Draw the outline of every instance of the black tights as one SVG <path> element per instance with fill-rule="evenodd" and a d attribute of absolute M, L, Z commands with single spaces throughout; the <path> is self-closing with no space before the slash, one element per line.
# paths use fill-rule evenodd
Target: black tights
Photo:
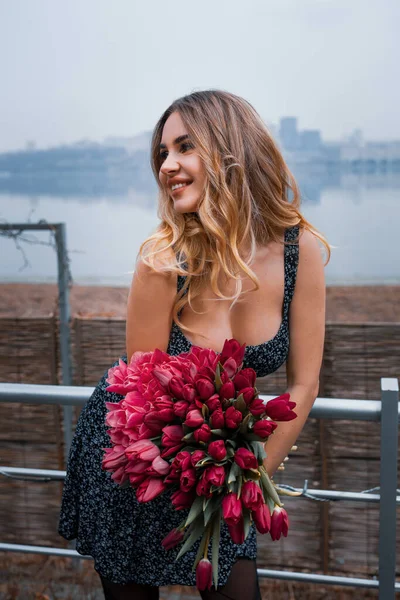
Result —
<path fill-rule="evenodd" d="M 257 573 L 256 561 L 244 558 L 240 558 L 234 564 L 228 579 L 225 585 L 215 590 L 214 586 L 209 590 L 199 592 L 202 600 L 261 600 L 261 596 Z M 100 575 L 105 597 L 105 600 L 159 600 L 159 588 L 155 586 L 136 584 L 137 583 L 118 584 L 112 583 Z"/>

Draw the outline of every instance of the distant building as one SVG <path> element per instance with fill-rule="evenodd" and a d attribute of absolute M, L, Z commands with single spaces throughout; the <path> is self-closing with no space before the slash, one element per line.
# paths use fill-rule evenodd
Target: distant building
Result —
<path fill-rule="evenodd" d="M 297 117 L 282 117 L 280 121 L 279 135 L 281 143 L 284 149 L 287 150 L 293 151 L 299 148 L 299 137 L 297 129 Z"/>
<path fill-rule="evenodd" d="M 300 149 L 304 151 L 319 151 L 322 144 L 321 139 L 321 135 L 320 130 L 302 130 L 299 135 L 300 145 Z"/>

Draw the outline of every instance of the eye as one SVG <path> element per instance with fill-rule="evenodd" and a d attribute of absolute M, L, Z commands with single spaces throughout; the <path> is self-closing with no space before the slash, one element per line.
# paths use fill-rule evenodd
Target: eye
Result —
<path fill-rule="evenodd" d="M 181 144 L 181 151 L 184 150 L 184 151 L 195 148 L 193 144 L 189 142 L 186 142 Z"/>
<path fill-rule="evenodd" d="M 186 152 L 186 151 L 194 148 L 194 145 L 190 142 L 183 142 L 180 146 L 180 151 L 182 152 Z M 164 161 L 168 155 L 168 153 L 165 149 L 164 151 L 160 152 L 159 157 L 161 161 Z"/>

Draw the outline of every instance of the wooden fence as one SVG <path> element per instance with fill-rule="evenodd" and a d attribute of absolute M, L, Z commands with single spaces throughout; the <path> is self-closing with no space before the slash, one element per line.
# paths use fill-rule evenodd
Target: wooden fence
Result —
<path fill-rule="evenodd" d="M 273 543 L 268 536 L 259 536 L 259 567 L 300 570 L 304 569 L 340 575 L 378 576 L 378 521 L 379 505 L 344 502 L 320 502 L 302 498 L 283 498 L 291 520 L 289 536 Z M 380 432 L 379 423 L 309 419 L 298 440 L 298 452 L 291 454 L 285 470 L 274 475 L 275 482 L 301 487 L 307 478 L 310 487 L 355 491 L 365 490 L 379 485 L 379 454 Z M 376 399 L 380 399 L 380 377 L 400 377 L 400 324 L 384 323 L 348 324 L 327 323 L 325 344 L 319 396 Z M 1 465 L 56 469 L 63 468 L 62 423 L 60 409 L 49 406 L 0 405 L 0 421 Z M 60 381 L 60 364 L 58 350 L 58 327 L 54 317 L 38 319 L 0 319 L 0 381 L 12 382 L 54 384 Z M 60 483 L 30 483 L 2 478 L 0 482 L 0 512 L 8 517 L 2 520 L 0 540 L 13 543 L 64 545 L 57 533 L 58 512 L 62 488 Z M 94 386 L 114 361 L 124 353 L 125 321 L 116 319 L 89 319 L 75 318 L 72 323 L 72 347 L 75 385 Z M 285 366 L 273 374 L 257 380 L 257 386 L 262 393 L 277 394 L 285 390 Z M 400 557 L 400 533 L 398 529 L 398 552 Z"/>

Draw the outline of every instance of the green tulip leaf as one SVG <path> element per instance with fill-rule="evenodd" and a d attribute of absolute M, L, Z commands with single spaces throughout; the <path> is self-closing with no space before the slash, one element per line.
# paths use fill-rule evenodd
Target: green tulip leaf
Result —
<path fill-rule="evenodd" d="M 219 391 L 223 384 L 222 382 L 221 375 L 221 368 L 223 368 L 221 363 L 219 361 L 216 368 L 215 381 L 215 385 L 217 392 Z"/>
<path fill-rule="evenodd" d="M 229 484 L 235 481 L 237 477 L 241 474 L 241 469 L 237 463 L 233 462 L 228 475 L 227 483 Z"/>
<path fill-rule="evenodd" d="M 244 529 L 245 540 L 247 538 L 250 530 L 251 522 L 251 513 L 248 509 L 244 508 L 243 509 Z"/>
<path fill-rule="evenodd" d="M 247 469 L 246 472 L 246 477 L 247 479 L 251 479 L 253 481 L 257 481 L 259 480 L 261 475 L 259 470 L 257 469 Z"/>
<path fill-rule="evenodd" d="M 266 490 L 268 494 L 275 503 L 279 506 L 283 506 L 280 500 L 277 492 L 266 471 L 262 465 L 260 468 L 261 477 L 261 481 L 263 486 Z"/>
<path fill-rule="evenodd" d="M 204 526 L 203 519 L 202 517 L 195 520 L 192 524 L 191 528 L 190 533 L 180 550 L 175 560 L 177 560 L 191 548 L 198 539 L 204 532 Z"/>
<path fill-rule="evenodd" d="M 223 495 L 219 494 L 211 497 L 208 501 L 204 510 L 204 525 L 207 526 L 216 510 L 219 508 L 222 502 L 222 496 Z"/>
<path fill-rule="evenodd" d="M 243 484 L 243 478 L 244 477 L 240 476 L 238 478 L 238 489 L 237 494 L 238 498 L 240 498 L 242 486 Z"/>
<path fill-rule="evenodd" d="M 247 408 L 247 406 L 244 400 L 244 398 L 243 394 L 240 394 L 237 398 L 235 402 L 235 408 L 241 412 L 243 413 Z"/>
<path fill-rule="evenodd" d="M 228 432 L 222 429 L 211 429 L 211 433 L 216 436 L 220 437 L 225 438 L 228 436 Z"/>
<path fill-rule="evenodd" d="M 200 514 L 203 512 L 203 498 L 200 496 L 196 496 L 195 500 L 193 502 L 188 515 L 187 519 L 185 523 L 185 527 L 189 526 L 198 516 Z"/>
<path fill-rule="evenodd" d="M 251 451 L 254 453 L 258 461 L 262 463 L 262 462 L 266 457 L 267 456 L 264 447 L 263 443 L 254 441 L 250 441 L 249 443 Z"/>
<path fill-rule="evenodd" d="M 220 535 L 221 519 L 222 515 L 221 512 L 221 508 L 219 508 L 216 514 L 213 522 L 212 531 L 212 566 L 214 582 L 215 589 L 217 589 L 218 583 L 218 563 L 219 553 Z"/>
<path fill-rule="evenodd" d="M 209 410 L 206 404 L 203 404 L 202 409 L 202 415 L 204 419 L 208 418 L 209 414 Z"/>
<path fill-rule="evenodd" d="M 197 565 L 204 555 L 205 547 L 208 536 L 208 532 L 204 531 L 195 559 L 192 569 L 193 572 L 196 569 Z"/>

